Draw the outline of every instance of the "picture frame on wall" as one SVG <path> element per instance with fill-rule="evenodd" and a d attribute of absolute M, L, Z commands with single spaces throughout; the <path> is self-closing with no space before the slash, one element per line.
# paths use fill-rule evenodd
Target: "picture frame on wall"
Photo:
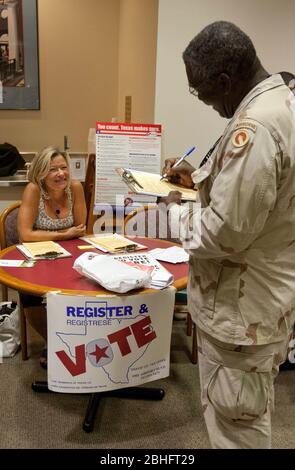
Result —
<path fill-rule="evenodd" d="M 40 109 L 39 82 L 38 45 L 38 30 L 37 7 L 37 0 L 0 0 L 0 110 L 36 110 Z"/>

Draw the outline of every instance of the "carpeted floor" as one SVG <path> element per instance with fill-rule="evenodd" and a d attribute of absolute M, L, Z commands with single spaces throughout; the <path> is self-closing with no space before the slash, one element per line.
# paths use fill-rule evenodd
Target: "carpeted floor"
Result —
<path fill-rule="evenodd" d="M 41 344 L 37 337 L 33 336 L 30 346 L 30 359 L 22 362 L 20 352 L 13 358 L 4 360 L 0 367 L 1 398 L 0 411 L 1 416 L 0 431 L 0 448 L 94 448 L 99 449 L 148 448 L 203 448 L 209 446 L 201 412 L 198 379 L 198 368 L 189 361 L 190 338 L 185 335 L 185 321 L 176 321 L 174 325 L 171 359 L 171 374 L 169 378 L 147 384 L 148 387 L 159 386 L 165 389 L 166 394 L 163 401 L 144 401 L 113 398 L 103 398 L 100 404 L 93 432 L 88 434 L 82 430 L 82 423 L 88 401 L 87 395 L 68 395 L 52 393 L 46 394 L 36 394 L 30 389 L 33 380 L 46 380 L 46 372 L 41 369 L 38 362 L 38 356 Z"/>
<path fill-rule="evenodd" d="M 99 408 L 93 433 L 86 434 L 81 428 L 88 400 L 86 395 L 36 394 L 30 389 L 33 380 L 46 380 L 46 372 L 39 367 L 38 358 L 42 342 L 30 332 L 30 357 L 28 361 L 22 361 L 20 352 L 13 358 L 4 360 L 0 367 L 0 385 L 1 391 L 0 414 L 0 448 L 5 449 L 29 448 L 36 449 L 42 448 L 53 449 L 63 448 L 106 449 L 200 449 L 210 447 L 201 410 L 198 373 L 198 367 L 190 362 L 189 357 L 191 339 L 185 335 L 185 321 L 174 321 L 171 352 L 171 374 L 169 378 L 146 385 L 164 387 L 166 394 L 163 401 L 141 401 L 113 398 L 102 399 Z M 295 448 L 295 371 L 285 371 L 280 374 L 276 384 L 276 409 L 273 419 L 273 448 Z"/>

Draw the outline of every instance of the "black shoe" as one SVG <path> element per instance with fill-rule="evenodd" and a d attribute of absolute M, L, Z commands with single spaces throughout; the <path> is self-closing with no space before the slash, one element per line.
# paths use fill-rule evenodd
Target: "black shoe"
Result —
<path fill-rule="evenodd" d="M 291 370 L 295 370 L 295 363 L 291 363 L 288 359 L 283 363 L 281 364 L 279 369 L 281 370 L 279 371 Z"/>

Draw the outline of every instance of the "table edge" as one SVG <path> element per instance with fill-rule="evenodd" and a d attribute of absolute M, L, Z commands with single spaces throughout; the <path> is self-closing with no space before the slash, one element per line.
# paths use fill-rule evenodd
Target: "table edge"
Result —
<path fill-rule="evenodd" d="M 12 289 L 25 293 L 38 296 L 43 296 L 49 292 L 59 292 L 63 294 L 73 295 L 94 296 L 99 296 L 108 295 L 108 291 L 101 292 L 94 290 L 84 291 L 73 289 L 57 289 L 52 287 L 46 286 L 41 287 L 37 284 L 31 283 L 25 281 L 21 281 L 17 278 L 9 274 L 0 266 L 1 279 L 1 283 Z M 181 290 L 187 288 L 187 283 L 188 277 L 186 276 L 175 280 L 171 285 L 177 289 L 175 290 Z M 113 294 L 120 295 L 129 295 L 135 293 L 151 293 L 156 291 L 157 289 L 148 288 L 146 289 L 142 289 L 134 290 L 130 291 L 125 294 L 117 293 Z M 2 259 L 2 256 L 17 248 L 15 244 L 2 250 L 1 249 L 1 254 L 0 259 Z M 140 238 L 148 238 L 146 237 L 137 237 Z"/>

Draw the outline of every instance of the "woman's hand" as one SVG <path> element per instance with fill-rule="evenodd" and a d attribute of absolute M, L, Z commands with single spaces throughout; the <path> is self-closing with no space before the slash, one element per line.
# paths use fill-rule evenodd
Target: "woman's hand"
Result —
<path fill-rule="evenodd" d="M 165 159 L 165 165 L 162 171 L 162 174 L 167 174 L 167 178 L 171 183 L 178 184 L 188 188 L 193 188 L 194 184 L 192 180 L 191 175 L 196 169 L 191 165 L 188 162 L 184 161 L 179 165 L 173 168 L 174 164 L 179 160 L 175 158 Z"/>
<path fill-rule="evenodd" d="M 83 224 L 79 224 L 81 225 L 71 227 L 63 232 L 64 237 L 62 238 L 67 239 L 78 238 L 85 235 L 86 230 L 86 226 Z"/>

